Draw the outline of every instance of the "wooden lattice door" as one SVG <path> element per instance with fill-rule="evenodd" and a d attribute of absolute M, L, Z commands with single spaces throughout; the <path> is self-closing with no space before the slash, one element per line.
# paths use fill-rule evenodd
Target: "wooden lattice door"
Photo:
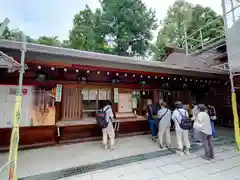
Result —
<path fill-rule="evenodd" d="M 63 94 L 63 120 L 78 120 L 82 119 L 82 90 L 81 88 L 71 87 L 67 88 L 69 87 L 64 87 Z"/>

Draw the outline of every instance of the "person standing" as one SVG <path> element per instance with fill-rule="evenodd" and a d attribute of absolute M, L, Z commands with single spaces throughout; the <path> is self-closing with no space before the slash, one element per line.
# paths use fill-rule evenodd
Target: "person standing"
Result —
<path fill-rule="evenodd" d="M 195 101 L 193 104 L 192 114 L 192 118 L 190 118 L 194 121 L 195 121 L 199 113 L 199 109 L 197 104 L 196 103 Z M 200 132 L 196 129 L 193 129 L 193 137 L 196 143 L 200 144 L 201 142 Z"/>
<path fill-rule="evenodd" d="M 204 149 L 204 154 L 202 157 L 205 159 L 209 160 L 214 159 L 214 149 L 212 139 L 212 131 L 211 127 L 210 118 L 207 112 L 206 111 L 206 107 L 203 105 L 199 105 L 200 112 L 199 113 L 197 117 L 195 122 L 194 123 L 194 128 L 198 130 L 199 131 L 201 136 Z"/>
<path fill-rule="evenodd" d="M 176 109 L 173 111 L 172 118 L 175 124 L 175 128 L 177 141 L 178 145 L 178 149 L 177 153 L 181 154 L 179 155 L 184 155 L 184 152 L 187 155 L 191 154 L 190 153 L 189 151 L 190 147 L 190 143 L 188 133 L 189 135 L 189 130 L 183 129 L 180 127 L 181 121 L 189 117 L 188 113 L 183 107 L 183 106 L 182 102 L 178 101 L 175 104 Z M 184 148 L 185 145 L 185 150 L 184 150 L 183 146 Z M 184 143 L 184 146 L 183 145 Z"/>
<path fill-rule="evenodd" d="M 216 112 L 215 107 L 211 105 L 207 105 L 207 110 L 208 114 L 210 117 L 212 131 L 212 135 L 215 139 L 216 136 L 215 123 L 215 122 L 217 118 L 216 117 Z"/>
<path fill-rule="evenodd" d="M 163 149 L 163 139 L 164 133 L 166 136 L 166 146 L 168 149 L 171 145 L 171 137 L 170 133 L 171 121 L 171 111 L 167 108 L 167 104 L 165 102 L 161 102 L 160 105 L 161 109 L 158 110 L 158 122 L 159 120 L 158 127 L 159 130 L 158 135 L 160 144 L 160 148 Z"/>
<path fill-rule="evenodd" d="M 112 108 L 112 104 L 109 100 L 106 105 L 103 108 L 104 113 L 105 111 L 105 116 L 106 120 L 108 123 L 107 127 L 106 128 L 102 128 L 103 138 L 103 143 L 105 150 L 114 150 L 115 140 L 115 131 L 113 125 L 113 121 L 112 123 L 114 116 L 114 114 Z M 108 136 L 110 141 L 109 146 L 108 145 Z"/>
<path fill-rule="evenodd" d="M 148 119 L 149 127 L 151 131 L 152 137 L 152 141 L 155 142 L 156 142 L 157 130 L 157 125 L 155 117 L 154 119 L 154 114 L 156 114 L 156 107 L 152 104 L 152 100 L 150 99 L 148 99 L 147 102 L 147 115 Z"/>

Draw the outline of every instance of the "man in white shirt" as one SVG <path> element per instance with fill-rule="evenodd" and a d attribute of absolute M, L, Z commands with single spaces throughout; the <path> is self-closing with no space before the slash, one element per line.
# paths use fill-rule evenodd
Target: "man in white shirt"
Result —
<path fill-rule="evenodd" d="M 176 109 L 173 111 L 172 118 L 175 124 L 176 138 L 177 138 L 178 148 L 179 150 L 176 152 L 182 155 L 185 153 L 187 155 L 191 154 L 190 153 L 189 151 L 190 147 L 190 143 L 188 133 L 189 135 L 189 130 L 183 130 L 180 126 L 181 121 L 183 116 L 189 117 L 189 115 L 187 111 L 183 108 L 183 106 L 182 102 L 178 101 L 175 103 Z M 183 146 L 183 145 L 184 142 L 185 149 L 186 147 L 185 152 Z"/>
<path fill-rule="evenodd" d="M 108 126 L 107 127 L 102 129 L 103 137 L 103 144 L 106 150 L 109 148 L 110 150 L 114 150 L 115 140 L 115 132 L 112 121 L 113 121 L 114 115 L 112 109 L 112 105 L 110 101 L 104 106 L 103 111 L 106 111 L 106 118 L 108 122 Z M 110 145 L 108 148 L 108 136 L 110 140 Z"/>

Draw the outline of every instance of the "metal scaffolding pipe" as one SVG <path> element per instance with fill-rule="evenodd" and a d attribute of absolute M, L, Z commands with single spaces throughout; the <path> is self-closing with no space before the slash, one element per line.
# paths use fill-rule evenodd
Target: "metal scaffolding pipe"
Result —
<path fill-rule="evenodd" d="M 214 43 L 207 46 L 206 46 L 198 51 L 191 53 L 192 56 L 197 55 L 204 52 L 216 47 L 218 44 L 224 43 L 225 45 L 225 37 L 224 39 L 220 39 L 220 40 Z"/>
<path fill-rule="evenodd" d="M 232 11 L 233 11 L 239 7 L 240 7 L 240 4 L 236 6 L 232 9 L 231 10 L 224 13 L 222 13 L 224 14 L 217 17 L 217 18 L 212 21 L 211 21 L 203 26 L 199 29 L 195 31 L 189 35 L 187 36 L 191 36 L 200 30 L 201 30 L 214 22 L 219 18 L 224 18 L 224 16 L 228 14 Z"/>

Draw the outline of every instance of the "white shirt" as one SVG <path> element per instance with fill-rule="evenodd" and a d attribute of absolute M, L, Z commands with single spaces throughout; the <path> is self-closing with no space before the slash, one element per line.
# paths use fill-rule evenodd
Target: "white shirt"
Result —
<path fill-rule="evenodd" d="M 161 119 L 159 123 L 160 128 L 163 130 L 165 130 L 165 129 L 170 127 L 171 125 L 171 111 L 169 109 L 162 107 L 164 108 L 159 109 L 158 112 L 158 118 L 162 118 Z"/>
<path fill-rule="evenodd" d="M 104 107 L 103 110 L 103 111 L 107 110 L 106 113 L 106 120 L 109 122 L 107 127 L 102 129 L 104 132 L 112 132 L 114 130 L 113 126 L 112 121 L 114 117 L 112 109 L 110 105 L 108 105 Z"/>
<path fill-rule="evenodd" d="M 210 119 L 209 115 L 205 112 L 200 112 L 197 117 L 194 123 L 194 128 L 201 132 L 202 132 L 208 135 L 212 135 L 212 131 L 211 126 Z"/>
<path fill-rule="evenodd" d="M 187 111 L 185 109 L 181 108 L 182 109 L 176 109 L 173 111 L 172 118 L 175 124 L 175 129 L 178 130 L 184 130 L 181 128 L 180 127 L 179 123 L 180 125 L 182 118 L 182 116 L 183 116 L 187 115 L 185 116 L 189 117 L 189 115 Z"/>

